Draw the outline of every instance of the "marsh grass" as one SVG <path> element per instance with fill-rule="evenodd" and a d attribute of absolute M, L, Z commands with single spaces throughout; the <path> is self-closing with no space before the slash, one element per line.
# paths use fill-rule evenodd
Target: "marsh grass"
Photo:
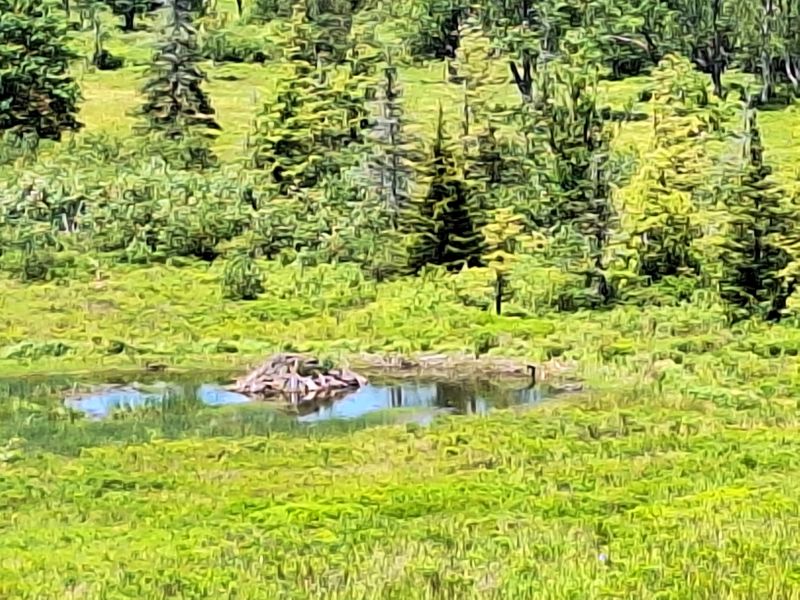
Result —
<path fill-rule="evenodd" d="M 150 407 L 118 411 L 109 419 L 89 420 L 76 411 L 58 408 L 55 404 L 48 409 L 3 399 L 4 416 L 0 430 L 0 440 L 18 440 L 26 453 L 49 453 L 77 457 L 88 449 L 105 446 L 120 448 L 162 440 L 227 438 L 238 439 L 250 436 L 268 437 L 277 433 L 293 433 L 302 443 L 325 437 L 339 435 L 370 426 L 391 424 L 395 417 L 389 414 L 371 415 L 355 419 L 326 421 L 310 424 L 300 423 L 290 415 L 267 404 L 213 408 L 205 407 L 191 398 L 177 397 Z"/>
<path fill-rule="evenodd" d="M 0 553 L 2 593 L 19 598 L 63 597 L 78 593 L 93 599 L 118 594 L 152 597 L 501 598 L 636 597 L 797 598 L 794 545 L 800 515 L 795 485 L 800 444 L 795 406 L 777 409 L 759 401 L 747 409 L 697 404 L 692 395 L 650 389 L 603 394 L 526 413 L 502 412 L 490 418 L 444 418 L 427 427 L 391 426 L 312 438 L 287 431 L 237 439 L 152 440 L 142 444 L 85 448 L 78 457 L 24 450 L 3 465 L 4 532 Z M 783 420 L 780 430 L 764 426 L 779 413 Z"/>
<path fill-rule="evenodd" d="M 492 409 L 512 406 L 522 401 L 517 396 L 526 383 L 526 379 L 505 381 L 438 378 L 388 378 L 379 374 L 371 380 L 371 385 L 386 389 L 395 387 L 413 393 L 418 389 L 436 385 L 434 406 L 414 405 L 376 410 L 367 404 L 366 412 L 357 416 L 340 416 L 327 412 L 336 405 L 336 398 L 294 408 L 279 399 L 224 406 L 209 406 L 198 397 L 198 385 L 223 384 L 232 380 L 234 373 L 194 372 L 179 375 L 124 372 L 117 371 L 65 376 L 7 378 L 0 381 L 0 440 L 19 439 L 26 451 L 43 451 L 78 456 L 83 449 L 104 445 L 126 446 L 161 439 L 239 438 L 249 436 L 268 436 L 282 431 L 314 439 L 319 436 L 338 435 L 363 428 L 401 422 L 425 424 L 438 415 L 453 411 L 463 414 L 473 413 L 478 397 Z M 73 405 L 64 404 L 65 397 L 73 398 L 83 393 L 99 394 L 108 384 L 132 385 L 146 393 L 153 393 L 152 400 L 136 407 L 122 405 L 103 417 L 87 416 Z"/>
<path fill-rule="evenodd" d="M 777 326 L 746 324 L 730 329 L 713 303 L 587 313 L 501 318 L 462 304 L 450 278 L 425 277 L 415 286 L 399 283 L 353 285 L 348 267 L 309 269 L 301 280 L 275 265 L 266 269 L 267 295 L 254 303 L 226 303 L 219 295 L 215 270 L 161 268 L 108 270 L 100 288 L 90 281 L 26 286 L 10 283 L 4 295 L 4 348 L 40 348 L 55 332 L 71 350 L 63 355 L 4 359 L 2 368 L 8 373 L 104 363 L 135 364 L 156 356 L 181 364 L 235 364 L 285 346 L 351 357 L 361 351 L 439 352 L 469 349 L 474 336 L 491 332 L 498 344 L 488 352 L 538 360 L 554 355 L 578 361 L 589 392 L 548 402 L 526 411 L 510 409 L 482 417 L 440 417 L 427 427 L 412 423 L 366 428 L 361 424 L 286 427 L 268 410 L 156 411 L 97 424 L 75 421 L 48 408 L 21 422 L 4 415 L 0 492 L 0 596 L 19 598 L 107 597 L 376 598 L 799 598 L 796 547 L 800 509 L 795 481 L 800 473 L 800 421 L 798 407 L 800 334 L 792 318 Z M 130 353 L 109 355 L 97 338 L 120 340 Z M 105 300 L 105 311 L 92 310 L 87 301 Z M 53 397 L 55 388 L 41 387 L 36 397 Z"/>

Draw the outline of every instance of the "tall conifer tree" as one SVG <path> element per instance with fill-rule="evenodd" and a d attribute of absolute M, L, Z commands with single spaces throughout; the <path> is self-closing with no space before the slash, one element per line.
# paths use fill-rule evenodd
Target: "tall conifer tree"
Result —
<path fill-rule="evenodd" d="M 785 245 L 794 230 L 794 215 L 787 204 L 782 191 L 770 177 L 771 169 L 764 161 L 762 144 L 755 113 L 748 113 L 746 119 L 746 135 L 743 149 L 744 169 L 728 205 L 728 232 L 722 247 L 723 276 L 721 283 L 721 294 L 731 307 L 731 318 L 736 320 L 755 314 L 770 320 L 779 320 L 789 296 L 795 288 L 795 280 L 787 278 L 782 274 L 790 262 L 790 257 Z"/>
<path fill-rule="evenodd" d="M 440 104 L 435 139 L 429 156 L 420 169 L 420 177 L 427 190 L 423 196 L 413 199 L 403 215 L 403 230 L 411 235 L 412 241 L 408 256 L 410 272 L 417 273 L 426 264 L 443 265 L 452 270 L 479 264 L 483 248 L 483 240 L 478 226 L 469 183 L 465 176 L 463 162 L 459 160 L 458 146 L 445 132 L 443 112 Z"/>
<path fill-rule="evenodd" d="M 69 62 L 76 57 L 67 46 L 67 25 L 60 5 L 49 0 L 0 0 L 0 130 L 9 130 L 19 134 L 35 133 L 40 138 L 59 140 L 63 131 L 76 129 L 81 126 L 77 119 L 77 105 L 80 98 L 80 89 L 69 73 Z"/>
<path fill-rule="evenodd" d="M 206 143 L 220 127 L 215 118 L 215 111 L 207 95 L 201 87 L 207 76 L 199 66 L 200 58 L 191 11 L 191 0 L 169 0 L 169 17 L 168 28 L 148 72 L 149 77 L 144 87 L 145 102 L 139 111 L 144 120 L 144 129 L 169 141 L 185 143 L 191 153 L 196 155 L 197 160 L 206 160 L 210 152 Z"/>

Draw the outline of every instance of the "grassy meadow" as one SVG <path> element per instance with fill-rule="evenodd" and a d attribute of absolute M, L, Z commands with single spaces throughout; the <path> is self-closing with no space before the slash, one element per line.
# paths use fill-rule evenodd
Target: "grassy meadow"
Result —
<path fill-rule="evenodd" d="M 459 352 L 490 336 L 496 345 L 487 353 L 538 361 L 554 356 L 577 360 L 588 390 L 529 410 L 503 410 L 486 417 L 446 417 L 425 428 L 413 424 L 307 430 L 257 424 L 264 414 L 213 412 L 175 438 L 170 420 L 132 416 L 108 424 L 73 422 L 22 405 L 14 409 L 20 440 L 9 429 L 0 456 L 3 540 L 0 546 L 0 595 L 17 598 L 208 597 L 271 598 L 632 598 L 800 598 L 795 541 L 800 521 L 796 484 L 800 427 L 797 398 L 800 337 L 796 326 L 726 328 L 722 316 L 701 308 L 620 309 L 597 315 L 526 318 L 494 316 L 459 303 L 446 281 L 429 281 L 415 288 L 397 283 L 345 293 L 335 277 L 313 289 L 291 290 L 291 275 L 278 270 L 267 279 L 277 299 L 254 301 L 245 310 L 218 297 L 211 273 L 195 268 L 156 267 L 109 274 L 106 279 L 57 285 L 13 286 L 4 293 L 4 335 L 43 342 L 9 345 L 24 356 L 3 359 L 5 372 L 51 372 L 136 366 L 153 359 L 188 368 L 236 366 L 282 347 L 348 358 L 361 353 Z M 46 355 L 56 340 L 69 348 L 61 357 Z M 108 354 L 111 340 L 123 341 L 124 352 Z"/>
<path fill-rule="evenodd" d="M 438 417 L 430 426 L 377 422 L 309 428 L 274 422 L 266 410 L 209 410 L 195 420 L 160 414 L 121 416 L 112 422 L 92 423 L 58 409 L 56 390 L 31 398 L 0 398 L 0 599 L 208 598 L 443 599 L 800 599 L 800 314 L 795 297 L 780 324 L 746 321 L 730 327 L 719 302 L 698 291 L 690 304 L 617 306 L 607 310 L 555 312 L 546 308 L 561 284 L 554 272 L 519 264 L 521 287 L 502 317 L 479 307 L 491 302 L 492 280 L 488 268 L 375 283 L 353 264 L 305 266 L 263 261 L 264 293 L 249 303 L 225 299 L 220 290 L 221 264 L 182 259 L 147 265 L 124 265 L 79 255 L 75 277 L 39 283 L 0 279 L 0 378 L 13 381 L 37 374 L 141 372 L 149 362 L 191 372 L 243 369 L 275 351 L 301 351 L 355 365 L 366 356 L 477 355 L 531 362 L 573 361 L 586 389 L 527 409 L 506 409 L 483 416 Z M 127 60 L 120 71 L 95 71 L 79 60 L 73 67 L 83 93 L 78 137 L 128 137 L 157 22 L 144 18 L 145 28 L 127 35 L 114 30 L 105 47 Z M 274 64 L 208 64 L 207 88 L 223 129 L 213 148 L 228 166 L 241 157 L 253 120 L 283 72 Z M 431 134 L 440 102 L 454 116 L 460 109 L 455 91 L 445 83 L 441 63 L 401 68 L 407 118 L 418 132 Z M 763 111 L 759 117 L 769 161 L 783 181 L 795 182 L 800 161 L 800 107 L 792 105 Z M 645 76 L 602 84 L 601 96 L 615 108 L 648 111 L 638 97 L 650 80 Z M 641 151 L 650 123 L 645 119 L 620 124 L 615 147 Z M 490 90 L 497 102 L 514 102 L 517 93 L 511 81 Z M 91 32 L 73 32 L 71 42 L 78 50 L 91 48 Z M 234 0 L 218 0 L 218 13 L 233 21 Z M 57 158 L 63 147 L 43 145 L 42 155 Z M 498 60 L 492 67 L 506 77 L 507 63 Z M 119 21 L 105 14 L 110 31 Z"/>

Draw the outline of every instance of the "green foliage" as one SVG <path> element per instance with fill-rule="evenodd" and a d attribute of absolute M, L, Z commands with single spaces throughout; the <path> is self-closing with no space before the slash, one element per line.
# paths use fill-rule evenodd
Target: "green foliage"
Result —
<path fill-rule="evenodd" d="M 764 161 L 760 132 L 757 126 L 755 114 L 749 114 L 747 118 L 746 139 L 743 152 L 744 164 L 738 184 L 731 192 L 727 210 L 729 233 L 723 241 L 721 295 L 731 306 L 731 316 L 735 320 L 755 314 L 770 320 L 779 320 L 796 283 L 796 278 L 784 274 L 792 259 L 785 246 L 796 237 L 795 221 L 797 208 L 788 204 L 783 191 L 770 179 L 771 169 Z"/>
<path fill-rule="evenodd" d="M 347 264 L 364 276 L 385 283 L 409 270 L 437 279 L 466 266 L 489 264 L 488 280 L 471 291 L 459 288 L 460 305 L 488 309 L 493 297 L 517 316 L 634 303 L 663 305 L 716 301 L 721 282 L 731 288 L 722 255 L 739 242 L 731 217 L 738 192 L 731 187 L 729 120 L 734 113 L 720 97 L 720 77 L 729 66 L 758 71 L 764 58 L 775 90 L 792 79 L 795 50 L 785 5 L 762 17 L 730 0 L 708 3 L 610 0 L 599 3 L 488 1 L 474 7 L 452 2 L 293 2 L 291 17 L 275 4 L 270 23 L 260 22 L 255 4 L 243 6 L 245 17 L 235 21 L 233 4 L 181 1 L 154 68 L 147 123 L 158 135 L 126 139 L 122 105 L 135 101 L 128 81 L 147 59 L 141 51 L 171 11 L 155 12 L 128 36 L 107 28 L 108 14 L 94 10 L 95 31 L 72 29 L 68 44 L 88 60 L 113 51 L 127 66 L 111 76 L 90 68 L 83 74 L 93 131 L 108 131 L 109 138 L 77 136 L 60 151 L 30 132 L 3 145 L 0 160 L 5 166 L 0 191 L 0 251 L 4 270 L 18 279 L 59 281 L 101 271 L 100 264 L 165 262 L 175 266 L 199 259 L 209 264 L 236 247 L 254 258 L 307 268 Z M 780 168 L 791 162 L 791 111 L 764 113 L 765 142 Z M 777 297 L 768 277 L 761 293 L 778 298 L 779 312 L 792 314 L 792 278 L 798 264 L 791 234 L 772 236 L 784 251 Z M 231 62 L 265 60 L 263 68 L 245 64 L 209 67 L 214 75 L 208 83 L 197 66 L 202 56 Z M 533 236 L 541 248 L 510 248 L 502 231 L 512 228 L 511 238 Z M 608 84 L 603 76 L 623 77 L 652 63 L 657 68 L 647 77 Z M 437 101 L 441 101 L 444 125 L 429 145 Z M 242 166 L 237 144 L 250 141 L 251 164 Z M 256 105 L 265 107 L 250 138 L 247 123 Z M 444 56 L 445 65 L 425 64 L 424 55 Z M 108 96 L 121 110 L 99 112 Z M 218 119 L 226 128 L 218 137 L 209 135 Z M 202 175 L 182 172 L 193 165 L 207 168 Z M 90 10 L 91 3 L 73 3 L 70 10 Z M 506 80 L 510 63 L 518 95 Z M 766 24 L 762 43 L 752 33 Z M 422 63 L 408 66 L 406 50 Z M 434 40 L 427 51 L 413 41 Z M 212 90 L 218 118 L 204 89 Z M 776 187 L 788 172 L 783 169 L 774 178 Z"/>
<path fill-rule="evenodd" d="M 401 13 L 403 27 L 402 38 L 412 56 L 423 58 L 454 58 L 459 45 L 459 24 L 467 9 L 467 4 L 456 0 L 421 0 L 407 3 L 408 9 Z"/>
<path fill-rule="evenodd" d="M 406 132 L 406 121 L 403 108 L 403 97 L 402 86 L 398 79 L 398 72 L 389 53 L 386 58 L 386 66 L 383 71 L 383 79 L 378 85 L 376 100 L 380 108 L 369 139 L 372 150 L 369 163 L 370 177 L 374 182 L 379 196 L 392 216 L 392 223 L 396 226 L 399 213 L 408 205 L 414 174 L 414 165 L 419 157 L 412 138 Z"/>
<path fill-rule="evenodd" d="M 82 421 L 36 393 L 24 402 L 9 401 L 0 381 L 0 515 L 4 522 L 0 597 L 380 597 L 399 598 L 656 597 L 795 597 L 790 533 L 799 515 L 794 482 L 800 301 L 795 289 L 800 257 L 792 176 L 798 120 L 794 110 L 771 105 L 748 130 L 746 160 L 732 168 L 731 116 L 721 94 L 758 77 L 769 101 L 796 87 L 798 46 L 793 4 L 720 0 L 484 1 L 480 6 L 425 0 L 296 3 L 289 23 L 279 4 L 238 3 L 245 17 L 233 23 L 235 3 L 182 3 L 183 14 L 207 12 L 196 33 L 183 26 L 158 59 L 159 95 L 182 77 L 181 106 L 147 98 L 156 117 L 178 115 L 163 128 L 181 135 L 129 136 L 125 110 L 138 101 L 132 85 L 166 10 L 154 13 L 124 35 L 106 26 L 108 15 L 95 12 L 97 27 L 41 37 L 76 50 L 88 131 L 57 145 L 40 140 L 35 127 L 11 128 L 0 152 L 0 370 L 9 373 L 141 367 L 152 361 L 182 368 L 240 367 L 287 348 L 352 359 L 365 353 L 479 355 L 470 370 L 499 355 L 558 367 L 576 360 L 587 394 L 521 411 L 320 439 L 316 426 L 299 437 L 275 432 L 267 415 L 257 419 L 240 412 L 127 415 L 107 424 Z M 18 24 L 65 23 L 52 9 L 28 19 L 40 5 L 14 0 L 0 15 L 0 30 L 17 36 L 0 46 L 2 90 L 15 72 L 15 96 L 55 76 L 41 55 L 20 63 Z M 266 61 L 209 68 L 211 80 L 200 89 L 199 55 L 219 61 Z M 214 149 L 218 168 L 192 172 L 195 147 Z M 108 74 L 90 66 L 104 51 L 125 59 L 124 68 Z M 264 106 L 243 165 L 242 147 L 256 106 Z M 207 141 L 204 123 L 218 120 L 226 129 Z M 271 437 L 255 445 L 242 434 Z M 172 54 L 188 67 L 172 71 Z"/>
<path fill-rule="evenodd" d="M 24 335 L 36 327 L 42 364 L 65 364 L 79 356 L 80 340 L 101 325 L 107 333 L 132 326 L 174 348 L 186 345 L 183 321 L 202 322 L 209 336 L 195 347 L 239 349 L 238 353 L 213 356 L 218 365 L 245 363 L 251 331 L 278 339 L 337 339 L 358 332 L 349 344 L 389 338 L 395 328 L 427 336 L 435 349 L 473 341 L 475 349 L 537 357 L 550 353 L 580 360 L 588 391 L 563 401 L 551 397 L 525 410 L 493 411 L 489 416 L 439 417 L 428 425 L 291 425 L 265 405 L 201 411 L 190 403 L 95 423 L 65 411 L 59 401 L 71 379 L 0 382 L 3 541 L 0 562 L 18 564 L 0 581 L 0 594 L 9 597 L 55 597 L 78 586 L 69 574 L 78 554 L 85 565 L 80 591 L 88 599 L 120 593 L 151 597 L 179 588 L 184 595 L 257 597 L 392 596 L 415 599 L 447 594 L 461 598 L 590 597 L 718 596 L 747 597 L 754 588 L 776 597 L 794 594 L 793 563 L 783 548 L 792 544 L 791 524 L 800 518 L 796 481 L 797 380 L 793 359 L 800 339 L 796 326 L 758 324 L 731 332 L 717 309 L 620 307 L 615 311 L 519 321 L 459 308 L 445 292 L 452 278 L 379 286 L 378 304 L 344 312 L 338 324 L 320 308 L 313 317 L 257 323 L 250 317 L 267 299 L 221 311 L 216 290 L 208 291 L 203 270 L 115 270 L 99 296 L 130 303 L 130 323 L 83 311 L 89 284 L 42 288 L 12 284 L 4 290 L 4 317 L 24 331 L 2 330 L 3 337 Z M 315 297 L 353 296 L 350 267 L 308 270 L 301 278 L 265 264 L 266 275 L 286 297 L 280 306 L 295 307 Z M 44 311 L 37 321 L 8 308 L 56 302 L 68 312 Z M 58 343 L 45 335 L 62 318 L 71 324 L 62 344 L 75 348 L 59 357 Z M 36 346 L 3 339 L 4 352 L 32 357 Z M 641 570 L 658 553 L 671 568 Z M 511 531 L 519 518 L 537 525 Z M 403 570 L 395 575 L 398 555 L 403 557 Z M 238 538 L 233 561 L 230 542 Z M 153 579 L 153 570 L 170 576 Z"/>
<path fill-rule="evenodd" d="M 608 304 L 616 294 L 607 273 L 607 248 L 611 240 L 616 217 L 610 196 L 615 174 L 610 169 L 610 133 L 601 116 L 597 98 L 597 75 L 577 66 L 579 55 L 570 59 L 576 64 L 551 62 L 538 73 L 534 93 L 524 105 L 518 117 L 522 128 L 527 164 L 523 164 L 523 173 L 536 177 L 541 188 L 541 198 L 533 216 L 534 223 L 541 229 L 557 230 L 567 228 L 575 232 L 580 243 L 572 252 L 586 283 L 586 298 L 589 305 Z"/>
<path fill-rule="evenodd" d="M 146 99 L 139 113 L 146 119 L 146 132 L 156 135 L 169 143 L 177 143 L 179 147 L 178 154 L 188 157 L 183 162 L 190 165 L 209 166 L 213 156 L 205 141 L 210 132 L 221 129 L 214 117 L 214 110 L 201 86 L 206 76 L 198 66 L 200 58 L 189 0 L 170 0 L 168 33 L 161 43 L 148 74 L 149 78 L 143 89 Z"/>
<path fill-rule="evenodd" d="M 686 59 L 668 55 L 653 73 L 652 97 L 653 127 L 650 147 L 642 157 L 640 170 L 620 193 L 623 227 L 629 236 L 629 245 L 635 256 L 631 269 L 650 283 L 657 283 L 665 277 L 698 276 L 701 265 L 701 252 L 699 244 L 712 193 L 709 174 L 712 170 L 710 143 L 718 134 L 724 109 L 710 97 L 707 82 Z"/>
<path fill-rule="evenodd" d="M 79 87 L 69 73 L 69 62 L 76 57 L 67 46 L 67 30 L 63 14 L 54 2 L 38 0 L 1 0 L 0 5 L 0 105 L 0 131 L 11 131 L 20 135 L 32 132 L 44 139 L 60 140 L 62 132 L 77 129 L 81 126 L 76 117 L 80 93 Z"/>
<path fill-rule="evenodd" d="M 421 170 L 420 179 L 426 190 L 425 195 L 411 200 L 408 207 L 402 214 L 401 230 L 410 236 L 408 267 L 411 272 L 417 273 L 426 265 L 444 265 L 453 270 L 459 269 L 463 266 L 475 266 L 479 264 L 482 251 L 482 241 L 476 225 L 474 208 L 469 181 L 465 177 L 463 163 L 459 162 L 458 152 L 453 141 L 445 134 L 443 113 L 440 106 L 436 136 L 426 163 Z"/>
<path fill-rule="evenodd" d="M 46 357 L 52 357 L 56 358 L 63 357 L 71 353 L 74 350 L 69 345 L 59 341 L 35 342 L 27 341 L 5 347 L 0 355 L 3 359 L 24 360 L 36 361 Z"/>
<path fill-rule="evenodd" d="M 294 0 L 254 0 L 251 9 L 251 16 L 256 19 L 265 21 L 269 21 L 278 18 L 286 18 L 291 16 L 294 4 Z"/>
<path fill-rule="evenodd" d="M 203 57 L 219 63 L 257 63 L 261 64 L 279 57 L 280 52 L 274 43 L 262 32 L 253 26 L 243 27 L 213 28 L 203 33 L 200 39 L 200 52 Z"/>
<path fill-rule="evenodd" d="M 521 216 L 513 214 L 509 208 L 501 208 L 494 212 L 490 221 L 483 229 L 486 251 L 483 260 L 495 273 L 495 303 L 497 314 L 501 314 L 502 302 L 510 298 L 509 290 L 506 289 L 509 274 L 518 258 L 517 252 L 530 251 L 535 247 L 544 245 L 542 237 L 536 238 L 524 233 L 523 220 Z"/>
<path fill-rule="evenodd" d="M 327 51 L 315 42 L 316 25 L 308 20 L 304 11 L 297 9 L 291 21 L 287 51 L 285 58 L 291 69 L 291 76 L 282 80 L 275 101 L 266 103 L 259 119 L 251 144 L 254 149 L 253 163 L 256 168 L 270 170 L 274 181 L 285 191 L 312 187 L 326 176 L 336 175 L 354 159 L 350 148 L 363 141 L 368 115 L 365 105 L 366 91 L 354 70 L 359 63 L 353 61 L 346 67 L 340 69 L 326 61 Z"/>
<path fill-rule="evenodd" d="M 239 253 L 226 261 L 221 282 L 223 296 L 230 299 L 239 300 L 255 300 L 264 291 L 261 272 L 253 260 L 247 254 Z"/>
<path fill-rule="evenodd" d="M 126 32 L 132 32 L 135 28 L 135 22 L 136 16 L 149 12 L 161 3 L 151 0 L 104 0 L 115 14 L 123 17 L 122 29 Z"/>

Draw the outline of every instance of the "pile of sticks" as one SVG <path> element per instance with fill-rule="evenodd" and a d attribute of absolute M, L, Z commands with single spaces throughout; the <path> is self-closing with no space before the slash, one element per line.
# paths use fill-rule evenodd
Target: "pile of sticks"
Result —
<path fill-rule="evenodd" d="M 295 402 L 299 400 L 311 400 L 319 396 L 323 397 L 352 391 L 368 384 L 367 378 L 345 369 L 336 369 L 328 368 L 316 359 L 299 354 L 278 354 L 269 359 L 245 376 L 239 379 L 229 388 L 233 391 L 247 395 L 264 397 L 282 395 Z"/>

